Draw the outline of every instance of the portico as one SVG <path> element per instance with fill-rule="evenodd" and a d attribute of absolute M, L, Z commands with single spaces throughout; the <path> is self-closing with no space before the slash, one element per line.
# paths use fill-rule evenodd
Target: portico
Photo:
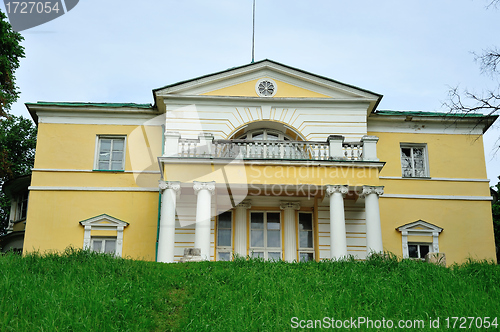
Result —
<path fill-rule="evenodd" d="M 217 188 L 223 188 L 214 181 L 204 182 L 181 183 L 176 181 L 160 181 L 162 197 L 158 243 L 158 262 L 177 262 L 176 253 L 181 246 L 199 248 L 203 259 L 208 260 L 230 259 L 233 255 L 262 257 L 266 259 L 281 259 L 291 262 L 303 259 L 341 259 L 353 255 L 361 258 L 383 251 L 382 237 L 378 197 L 383 194 L 383 187 L 377 186 L 351 187 L 347 185 L 327 185 L 321 188 L 315 197 L 255 195 L 251 191 L 246 199 L 233 206 L 223 206 L 217 204 L 221 199 Z M 175 219 L 177 201 L 183 199 L 183 195 L 192 202 L 191 208 L 185 209 L 194 212 L 191 218 L 189 229 L 194 230 L 189 237 L 182 231 L 183 227 Z M 320 222 L 322 209 L 329 210 L 328 231 Z M 354 208 L 361 217 L 356 217 L 356 224 L 346 219 L 346 213 L 350 217 Z M 354 239 L 346 228 L 356 227 Z M 326 245 L 329 249 L 329 256 L 320 252 Z M 362 256 L 352 250 L 364 250 Z M 188 237 L 192 242 L 186 241 Z"/>

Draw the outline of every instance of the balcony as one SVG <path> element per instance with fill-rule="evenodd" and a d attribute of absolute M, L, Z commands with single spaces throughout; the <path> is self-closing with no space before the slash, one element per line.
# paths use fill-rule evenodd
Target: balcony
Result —
<path fill-rule="evenodd" d="M 210 134 L 203 133 L 196 139 L 187 139 L 174 132 L 165 132 L 165 138 L 164 157 L 187 159 L 232 159 L 255 160 L 279 160 L 302 161 L 378 161 L 376 149 L 378 137 L 374 136 L 364 136 L 359 142 L 344 142 L 344 137 L 340 135 L 332 135 L 327 138 L 326 142 L 314 141 L 266 140 L 217 140 Z"/>

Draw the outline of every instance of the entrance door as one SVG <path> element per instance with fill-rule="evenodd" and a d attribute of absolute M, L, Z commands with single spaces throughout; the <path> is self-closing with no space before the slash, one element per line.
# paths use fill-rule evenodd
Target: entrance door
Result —
<path fill-rule="evenodd" d="M 278 260 L 282 259 L 281 227 L 281 219 L 280 212 L 251 212 L 250 217 L 250 249 L 249 254 L 253 257 L 260 257 L 269 260 Z"/>

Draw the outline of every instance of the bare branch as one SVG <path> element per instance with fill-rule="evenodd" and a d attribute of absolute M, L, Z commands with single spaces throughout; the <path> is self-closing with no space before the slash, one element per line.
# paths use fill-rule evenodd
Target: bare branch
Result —
<path fill-rule="evenodd" d="M 460 92 L 458 87 L 454 87 L 449 89 L 447 101 L 443 102 L 442 106 L 447 109 L 450 114 L 462 115 L 462 117 L 466 117 L 469 114 L 481 114 L 489 116 L 500 113 L 500 91 L 489 90 L 481 94 L 477 94 L 466 90 Z M 474 129 L 488 122 L 488 119 L 484 117 L 478 117 Z"/>
<path fill-rule="evenodd" d="M 496 8 L 498 8 L 500 5 L 500 0 L 490 0 L 490 2 L 486 7 L 486 9 L 490 9 L 491 7 Z"/>
<path fill-rule="evenodd" d="M 474 59 L 480 66 L 481 72 L 484 74 L 488 74 L 494 76 L 500 74 L 500 50 L 496 47 L 494 47 L 489 49 L 483 50 L 483 53 L 479 55 L 477 53 L 473 53 L 475 58 Z"/>

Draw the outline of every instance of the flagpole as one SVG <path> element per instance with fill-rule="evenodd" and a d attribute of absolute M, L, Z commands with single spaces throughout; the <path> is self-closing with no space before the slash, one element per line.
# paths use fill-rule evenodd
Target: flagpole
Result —
<path fill-rule="evenodd" d="M 251 63 L 254 63 L 254 53 L 255 35 L 255 0 L 253 0 L 253 26 L 252 43 L 252 59 Z"/>

